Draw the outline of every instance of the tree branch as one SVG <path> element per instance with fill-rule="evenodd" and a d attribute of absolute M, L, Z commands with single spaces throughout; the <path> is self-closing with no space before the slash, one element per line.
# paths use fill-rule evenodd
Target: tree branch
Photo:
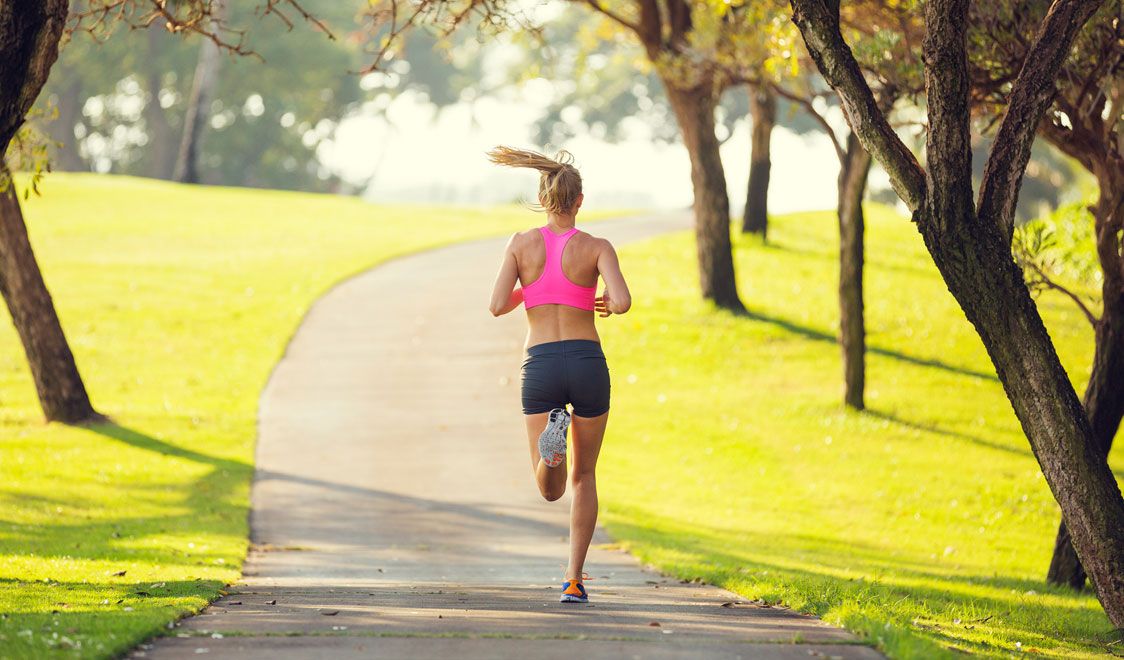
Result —
<path fill-rule="evenodd" d="M 638 35 L 649 56 L 653 63 L 657 59 L 663 42 L 662 27 L 662 22 L 658 0 L 635 0 L 638 7 L 639 27 Z"/>
<path fill-rule="evenodd" d="M 1013 231 L 1015 209 L 1024 171 L 1029 160 L 1032 144 L 1043 114 L 1053 101 L 1055 93 L 1055 79 L 1080 29 L 1102 4 L 1104 0 L 1055 0 L 1041 25 L 1012 90 L 1008 107 L 985 166 L 976 210 L 983 220 L 997 222 L 1009 242 Z"/>
<path fill-rule="evenodd" d="M 685 0 L 665 0 L 667 11 L 669 32 L 669 41 L 676 47 L 680 48 L 687 45 L 687 36 L 691 29 L 691 5 Z"/>
<path fill-rule="evenodd" d="M 925 174 L 914 156 L 894 131 L 881 111 L 850 49 L 840 33 L 838 2 L 834 0 L 789 0 L 793 10 L 793 18 L 820 72 L 840 97 L 848 123 L 863 145 L 888 173 L 892 186 L 911 211 L 919 210 L 926 196 Z"/>
<path fill-rule="evenodd" d="M 797 94 L 775 83 L 770 83 L 770 87 L 780 96 L 801 106 L 821 127 L 831 141 L 841 165 L 845 161 L 846 153 L 833 128 L 823 115 L 814 107 L 813 100 L 803 95 Z"/>
<path fill-rule="evenodd" d="M 630 30 L 639 35 L 641 31 L 640 25 L 636 23 L 629 21 L 619 14 L 610 10 L 606 7 L 598 0 L 585 0 L 585 3 L 595 10 L 622 26 Z"/>
<path fill-rule="evenodd" d="M 1055 281 L 1047 274 L 1043 268 L 1032 259 L 1022 257 L 1016 253 L 1016 258 L 1020 265 L 1033 272 L 1027 283 L 1030 289 L 1051 289 L 1059 292 L 1071 299 L 1094 327 L 1099 323 L 1099 319 L 1076 293 Z"/>
<path fill-rule="evenodd" d="M 974 212 L 971 162 L 970 107 L 967 47 L 967 26 L 968 0 L 930 0 L 925 4 L 926 34 L 923 44 L 925 82 L 929 127 L 926 137 L 927 167 L 930 185 L 928 204 L 930 216 L 941 228 L 958 219 L 972 218 Z"/>

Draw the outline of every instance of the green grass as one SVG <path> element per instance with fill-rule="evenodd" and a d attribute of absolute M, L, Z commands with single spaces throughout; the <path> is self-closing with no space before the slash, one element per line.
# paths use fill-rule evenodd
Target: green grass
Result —
<path fill-rule="evenodd" d="M 520 207 L 477 209 L 371 206 L 354 199 L 289 193 L 189 187 L 129 178 L 53 175 L 44 184 L 45 196 L 25 204 L 34 246 L 94 403 L 116 423 L 88 429 L 43 424 L 17 335 L 5 319 L 0 332 L 0 657 L 41 657 L 51 651 L 90 658 L 118 654 L 179 616 L 198 610 L 238 577 L 247 545 L 247 512 L 258 394 L 309 304 L 337 280 L 388 258 L 458 240 L 510 232 L 535 220 Z"/>
<path fill-rule="evenodd" d="M 634 310 L 601 326 L 614 380 L 614 411 L 599 481 L 608 529 L 644 560 L 683 579 L 700 578 L 750 597 L 787 604 L 847 627 L 896 658 L 936 658 L 969 653 L 1002 658 L 1021 652 L 1051 657 L 1093 657 L 1121 647 L 1095 597 L 1047 587 L 1044 580 L 1059 513 L 979 340 L 943 285 L 911 223 L 877 206 L 868 213 L 866 294 L 869 341 L 867 413 L 842 410 L 841 361 L 837 344 L 837 229 L 832 213 L 807 213 L 774 218 L 768 245 L 742 240 L 736 251 L 740 291 L 752 313 L 745 318 L 714 310 L 698 300 L 693 240 L 685 233 L 622 249 L 622 260 L 634 290 Z M 1063 360 L 1079 389 L 1088 377 L 1093 331 L 1074 306 L 1049 295 L 1038 301 Z M 1123 457 L 1119 445 L 1110 460 L 1118 469 Z"/>
<path fill-rule="evenodd" d="M 632 314 L 602 323 L 614 377 L 614 410 L 601 482 L 609 529 L 644 559 L 684 578 L 700 577 L 752 597 L 781 601 L 855 630 L 897 658 L 935 658 L 957 649 L 991 657 L 1031 651 L 1054 657 L 1094 656 L 1110 648 L 1110 626 L 1093 597 L 1049 588 L 1041 582 L 1053 539 L 1057 511 L 978 340 L 942 284 L 910 223 L 880 208 L 869 217 L 867 294 L 870 343 L 867 414 L 842 411 L 835 313 L 835 221 L 829 213 L 776 217 L 768 247 L 745 242 L 737 248 L 741 291 L 753 314 L 747 318 L 716 312 L 697 300 L 693 242 L 684 234 L 621 250 L 637 303 Z M 0 326 L 0 656 L 115 655 L 183 614 L 197 610 L 237 578 L 246 547 L 246 517 L 258 393 L 309 303 L 340 278 L 393 256 L 456 240 L 509 232 L 531 219 L 523 209 L 446 209 L 369 206 L 355 200 L 285 193 L 183 187 L 135 179 L 53 175 L 26 208 L 37 252 L 95 404 L 116 423 L 86 430 L 43 424 L 18 341 L 9 323 Z M 1063 299 L 1046 297 L 1039 303 L 1071 375 L 1080 386 L 1087 376 L 1092 334 L 1081 315 Z"/>

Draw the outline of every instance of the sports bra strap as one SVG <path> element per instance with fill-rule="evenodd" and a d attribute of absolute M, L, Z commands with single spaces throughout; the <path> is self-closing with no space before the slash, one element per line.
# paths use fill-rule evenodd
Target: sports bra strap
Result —
<path fill-rule="evenodd" d="M 545 260 L 543 272 L 539 279 L 523 288 L 524 304 L 527 309 L 543 304 L 561 304 L 586 310 L 593 310 L 596 287 L 582 287 L 575 284 L 566 277 L 562 265 L 562 256 L 568 242 L 578 230 L 575 226 L 563 234 L 559 235 L 550 230 L 549 226 L 545 226 L 538 228 L 544 240 Z"/>

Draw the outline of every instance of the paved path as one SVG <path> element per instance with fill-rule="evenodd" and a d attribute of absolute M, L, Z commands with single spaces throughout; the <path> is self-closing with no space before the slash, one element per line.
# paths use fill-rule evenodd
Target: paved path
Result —
<path fill-rule="evenodd" d="M 845 632 L 783 609 L 755 607 L 715 587 L 684 584 L 641 568 L 633 557 L 608 547 L 594 547 L 587 561 L 593 603 L 583 607 L 558 604 L 559 582 L 567 551 L 568 497 L 551 505 L 540 499 L 534 485 L 519 406 L 518 379 L 525 322 L 520 313 L 494 320 L 485 307 L 504 240 L 498 239 L 463 244 L 392 261 L 341 284 L 316 303 L 297 332 L 262 396 L 251 524 L 254 548 L 232 593 L 177 629 L 178 634 L 137 651 L 149 657 L 312 658 L 780 658 L 881 658 Z M 683 216 L 600 222 L 592 230 L 619 243 L 687 226 Z"/>

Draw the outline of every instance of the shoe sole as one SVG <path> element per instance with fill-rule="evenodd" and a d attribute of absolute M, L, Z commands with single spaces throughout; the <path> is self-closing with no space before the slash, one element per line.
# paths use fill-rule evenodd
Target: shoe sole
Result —
<path fill-rule="evenodd" d="M 566 455 L 566 434 L 569 424 L 568 416 L 563 412 L 561 416 L 562 422 L 549 422 L 537 441 L 541 459 L 547 467 L 553 468 L 564 462 Z"/>
<path fill-rule="evenodd" d="M 576 596 L 563 595 L 560 600 L 561 603 L 577 603 L 579 604 L 588 603 L 588 598 L 584 599 Z"/>

